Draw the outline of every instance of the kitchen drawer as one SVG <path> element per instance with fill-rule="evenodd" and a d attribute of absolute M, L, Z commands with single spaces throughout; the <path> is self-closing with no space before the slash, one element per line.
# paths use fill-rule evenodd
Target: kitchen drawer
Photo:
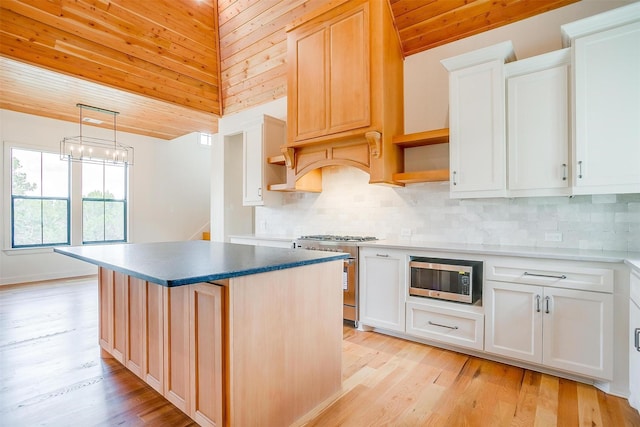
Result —
<path fill-rule="evenodd" d="M 484 314 L 478 313 L 421 304 L 410 302 L 406 303 L 406 334 L 463 347 L 482 350 L 484 345 Z"/>
<path fill-rule="evenodd" d="M 519 283 L 543 286 L 548 286 L 571 289 L 584 290 L 608 293 L 613 293 L 613 282 L 614 274 L 612 269 L 590 267 L 585 263 L 530 259 L 505 259 L 488 260 L 485 269 L 485 279 L 504 282 Z"/>

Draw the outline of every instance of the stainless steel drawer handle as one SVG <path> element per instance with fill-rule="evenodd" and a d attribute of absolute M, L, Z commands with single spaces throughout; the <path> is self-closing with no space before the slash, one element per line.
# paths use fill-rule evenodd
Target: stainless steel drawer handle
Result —
<path fill-rule="evenodd" d="M 428 324 L 431 325 L 445 328 L 455 330 L 460 329 L 456 326 L 451 326 L 435 323 L 431 321 L 428 321 Z"/>
<path fill-rule="evenodd" d="M 582 167 L 583 162 L 582 161 L 578 161 L 578 162 L 579 169 L 578 178 L 582 179 L 583 178 Z"/>
<path fill-rule="evenodd" d="M 550 278 L 561 279 L 565 279 L 568 277 L 565 275 L 554 275 L 538 274 L 534 273 L 524 272 L 524 275 L 527 276 L 541 277 Z"/>
<path fill-rule="evenodd" d="M 376 253 L 376 257 L 382 257 L 387 258 L 390 256 L 387 254 L 380 254 Z"/>
<path fill-rule="evenodd" d="M 634 334 L 635 332 L 635 347 L 638 352 L 640 352 L 640 328 L 636 328 Z"/>

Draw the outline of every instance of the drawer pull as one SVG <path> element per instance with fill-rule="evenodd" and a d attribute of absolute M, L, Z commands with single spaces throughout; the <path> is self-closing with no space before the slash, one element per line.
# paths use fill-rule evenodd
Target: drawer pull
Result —
<path fill-rule="evenodd" d="M 635 331 L 635 347 L 638 352 L 640 352 L 640 328 L 636 328 Z"/>
<path fill-rule="evenodd" d="M 536 295 L 536 312 L 541 312 L 541 308 L 540 304 L 541 300 L 541 296 L 540 295 Z"/>
<path fill-rule="evenodd" d="M 376 257 L 380 257 L 387 258 L 390 256 L 387 254 L 380 254 L 376 253 Z"/>
<path fill-rule="evenodd" d="M 567 276 L 563 274 L 564 275 L 554 275 L 538 274 L 534 273 L 524 272 L 524 275 L 527 276 L 541 277 L 550 278 L 561 279 L 559 280 L 565 279 L 568 277 Z"/>
<path fill-rule="evenodd" d="M 545 299 L 546 306 L 545 313 L 548 314 L 550 313 L 549 305 L 550 301 L 550 297 L 548 296 L 546 296 Z"/>
<path fill-rule="evenodd" d="M 431 325 L 446 328 L 454 330 L 460 329 L 456 326 L 451 326 L 435 323 L 431 321 L 428 321 L 428 324 Z"/>

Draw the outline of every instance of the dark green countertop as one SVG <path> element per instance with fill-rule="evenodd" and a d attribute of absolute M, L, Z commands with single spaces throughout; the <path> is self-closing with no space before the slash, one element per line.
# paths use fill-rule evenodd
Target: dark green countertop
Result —
<path fill-rule="evenodd" d="M 73 247 L 56 247 L 55 252 L 168 287 L 220 280 L 234 277 L 290 268 L 348 258 L 348 254 L 295 249 L 288 249 L 204 241 L 184 241 L 180 242 L 130 244 L 89 245 Z"/>

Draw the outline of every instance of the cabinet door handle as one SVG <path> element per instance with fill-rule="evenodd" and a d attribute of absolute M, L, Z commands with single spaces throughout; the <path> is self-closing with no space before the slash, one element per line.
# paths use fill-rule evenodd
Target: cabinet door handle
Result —
<path fill-rule="evenodd" d="M 450 326 L 437 323 L 430 321 L 428 321 L 428 324 L 431 325 L 445 328 L 453 330 L 455 330 L 460 329 L 456 326 Z"/>
<path fill-rule="evenodd" d="M 567 180 L 567 165 L 565 162 L 563 165 L 562 163 L 563 169 L 563 175 L 562 180 L 565 181 Z"/>
<path fill-rule="evenodd" d="M 455 171 L 452 172 L 452 177 L 453 185 L 456 186 L 457 184 L 456 178 L 457 172 Z"/>
<path fill-rule="evenodd" d="M 567 276 L 563 274 L 564 275 L 554 275 L 538 274 L 534 273 L 524 272 L 524 275 L 527 276 L 541 277 L 548 278 L 553 278 L 562 280 L 567 278 Z"/>
<path fill-rule="evenodd" d="M 549 309 L 550 302 L 550 298 L 551 297 L 547 296 L 545 298 L 545 313 L 548 314 L 550 313 L 550 307 Z"/>
<path fill-rule="evenodd" d="M 582 161 L 578 161 L 578 165 L 579 169 L 578 174 L 578 178 L 583 178 L 582 169 L 582 163 L 583 163 Z"/>
<path fill-rule="evenodd" d="M 541 312 L 541 297 L 540 295 L 536 295 L 536 312 Z"/>
<path fill-rule="evenodd" d="M 387 258 L 390 256 L 387 254 L 380 254 L 376 253 L 376 257 L 380 257 Z"/>
<path fill-rule="evenodd" d="M 640 352 L 640 328 L 636 328 L 634 334 L 635 332 L 635 347 L 638 352 Z"/>
<path fill-rule="evenodd" d="M 258 188 L 258 197 L 262 197 L 262 188 Z"/>

